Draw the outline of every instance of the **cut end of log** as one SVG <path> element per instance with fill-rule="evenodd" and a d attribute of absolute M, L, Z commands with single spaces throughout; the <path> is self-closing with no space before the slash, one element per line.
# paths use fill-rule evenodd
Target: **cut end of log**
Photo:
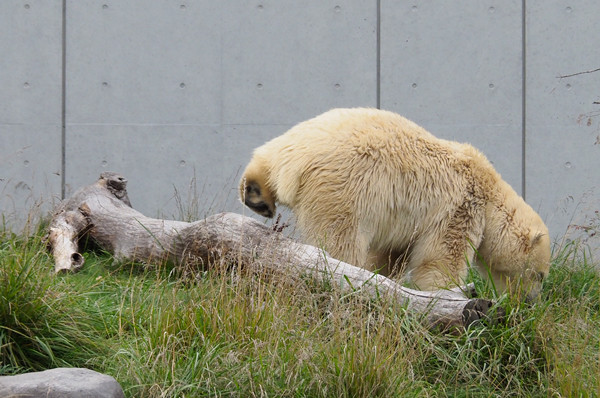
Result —
<path fill-rule="evenodd" d="M 85 261 L 84 257 L 78 252 L 73 252 L 70 257 L 70 261 L 64 262 L 60 264 L 57 263 L 55 267 L 55 273 L 60 274 L 73 273 L 79 271 L 82 267 Z"/>
<path fill-rule="evenodd" d="M 83 256 L 80 253 L 76 252 L 71 255 L 71 259 L 72 265 L 74 269 L 79 269 L 84 264 L 85 260 Z"/>
<path fill-rule="evenodd" d="M 465 306 L 462 313 L 463 323 L 464 327 L 469 327 L 470 325 L 482 322 L 488 322 L 494 324 L 501 323 L 505 317 L 505 311 L 501 308 L 496 308 L 495 311 L 491 311 L 494 305 L 493 301 L 482 299 L 471 299 Z"/>
<path fill-rule="evenodd" d="M 89 220 L 80 212 L 75 210 L 60 211 L 52 220 L 49 230 L 48 239 L 52 254 L 55 259 L 55 273 L 62 273 L 76 271 L 82 267 L 84 263 L 84 258 L 78 251 L 78 245 L 79 237 L 91 227 Z"/>
<path fill-rule="evenodd" d="M 131 204 L 126 190 L 128 180 L 123 176 L 118 173 L 112 172 L 102 172 L 98 182 L 103 186 L 117 198 L 119 199 L 128 206 L 131 207 Z"/>

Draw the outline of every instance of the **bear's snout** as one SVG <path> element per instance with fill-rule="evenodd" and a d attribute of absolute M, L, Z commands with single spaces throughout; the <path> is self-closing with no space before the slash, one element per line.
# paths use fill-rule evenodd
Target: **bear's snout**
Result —
<path fill-rule="evenodd" d="M 274 214 L 274 210 L 271 209 L 268 205 L 268 204 L 263 201 L 261 201 L 257 203 L 252 202 L 249 198 L 246 198 L 245 203 L 246 207 L 247 206 L 255 212 L 265 217 L 269 218 L 273 218 Z"/>

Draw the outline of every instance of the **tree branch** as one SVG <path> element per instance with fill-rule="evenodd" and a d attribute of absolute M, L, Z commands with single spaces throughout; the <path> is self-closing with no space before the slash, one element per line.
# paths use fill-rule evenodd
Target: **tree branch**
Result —
<path fill-rule="evenodd" d="M 127 195 L 125 178 L 115 173 L 103 173 L 97 182 L 78 191 L 70 198 L 61 203 L 54 214 L 49 227 L 49 242 L 54 259 L 56 272 L 74 271 L 83 266 L 84 258 L 78 251 L 78 241 L 82 235 L 87 235 L 95 240 L 100 247 L 112 253 L 116 259 L 146 263 L 168 261 L 178 266 L 192 269 L 205 268 L 216 262 L 234 263 L 258 271 L 268 271 L 298 278 L 306 275 L 333 280 L 344 289 L 361 289 L 373 294 L 389 294 L 406 306 L 409 311 L 422 314 L 430 325 L 443 327 L 466 326 L 488 316 L 492 303 L 488 300 L 467 298 L 463 291 L 457 289 L 428 292 L 409 289 L 386 277 L 335 259 L 319 248 L 297 242 L 282 235 L 277 228 L 270 228 L 251 218 L 233 213 L 220 213 L 192 223 L 149 218 L 132 208 Z"/>
<path fill-rule="evenodd" d="M 556 77 L 561 79 L 565 78 L 572 77 L 580 75 L 592 73 L 600 71 L 600 68 L 596 68 L 598 69 L 589 70 L 566 75 L 561 75 Z"/>

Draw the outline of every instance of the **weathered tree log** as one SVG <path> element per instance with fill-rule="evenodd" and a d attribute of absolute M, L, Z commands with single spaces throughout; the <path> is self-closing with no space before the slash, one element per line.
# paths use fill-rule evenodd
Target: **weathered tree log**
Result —
<path fill-rule="evenodd" d="M 242 265 L 251 269 L 277 272 L 296 277 L 307 275 L 329 278 L 345 289 L 362 289 L 366 291 L 392 295 L 406 306 L 407 310 L 422 314 L 430 325 L 446 327 L 453 326 L 466 326 L 487 316 L 492 304 L 489 300 L 466 297 L 464 290 L 458 289 L 428 292 L 409 289 L 390 279 L 335 259 L 319 248 L 299 243 L 249 217 L 233 213 L 222 213 L 191 223 L 150 218 L 145 216 L 131 207 L 126 190 L 127 179 L 115 173 L 103 173 L 97 182 L 78 191 L 70 198 L 61 203 L 54 214 L 49 227 L 49 242 L 54 259 L 56 272 L 78 270 L 85 260 L 78 250 L 79 239 L 86 234 L 102 248 L 112 253 L 117 260 L 150 263 L 168 261 L 180 266 L 207 267 L 216 262 Z"/>

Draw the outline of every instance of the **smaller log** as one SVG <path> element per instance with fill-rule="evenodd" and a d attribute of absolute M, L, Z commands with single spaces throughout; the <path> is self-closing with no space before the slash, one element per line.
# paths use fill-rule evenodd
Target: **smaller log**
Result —
<path fill-rule="evenodd" d="M 90 224 L 82 212 L 74 210 L 61 210 L 55 214 L 49 228 L 49 232 L 47 237 L 50 243 L 55 261 L 55 273 L 79 270 L 83 266 L 84 262 L 84 258 L 78 251 L 78 244 L 80 236 L 84 235 L 89 228 Z"/>
<path fill-rule="evenodd" d="M 428 324 L 432 326 L 453 327 L 457 326 L 464 327 L 488 317 L 492 304 L 489 300 L 465 297 L 465 288 L 428 292 L 409 289 L 390 279 L 333 258 L 319 248 L 297 242 L 282 235 L 277 229 L 270 228 L 251 218 L 233 213 L 220 213 L 192 223 L 149 218 L 132 208 L 126 191 L 127 179 L 116 173 L 102 173 L 98 182 L 81 189 L 59 206 L 51 221 L 49 229 L 49 241 L 54 258 L 56 272 L 75 271 L 83 266 L 84 258 L 78 251 L 78 241 L 84 235 L 89 236 L 102 248 L 112 253 L 119 260 L 149 263 L 167 261 L 181 267 L 207 267 L 217 262 L 240 265 L 258 271 L 266 271 L 299 278 L 308 275 L 329 279 L 337 283 L 344 289 L 361 289 L 373 294 L 390 294 L 412 312 L 423 314 Z"/>

